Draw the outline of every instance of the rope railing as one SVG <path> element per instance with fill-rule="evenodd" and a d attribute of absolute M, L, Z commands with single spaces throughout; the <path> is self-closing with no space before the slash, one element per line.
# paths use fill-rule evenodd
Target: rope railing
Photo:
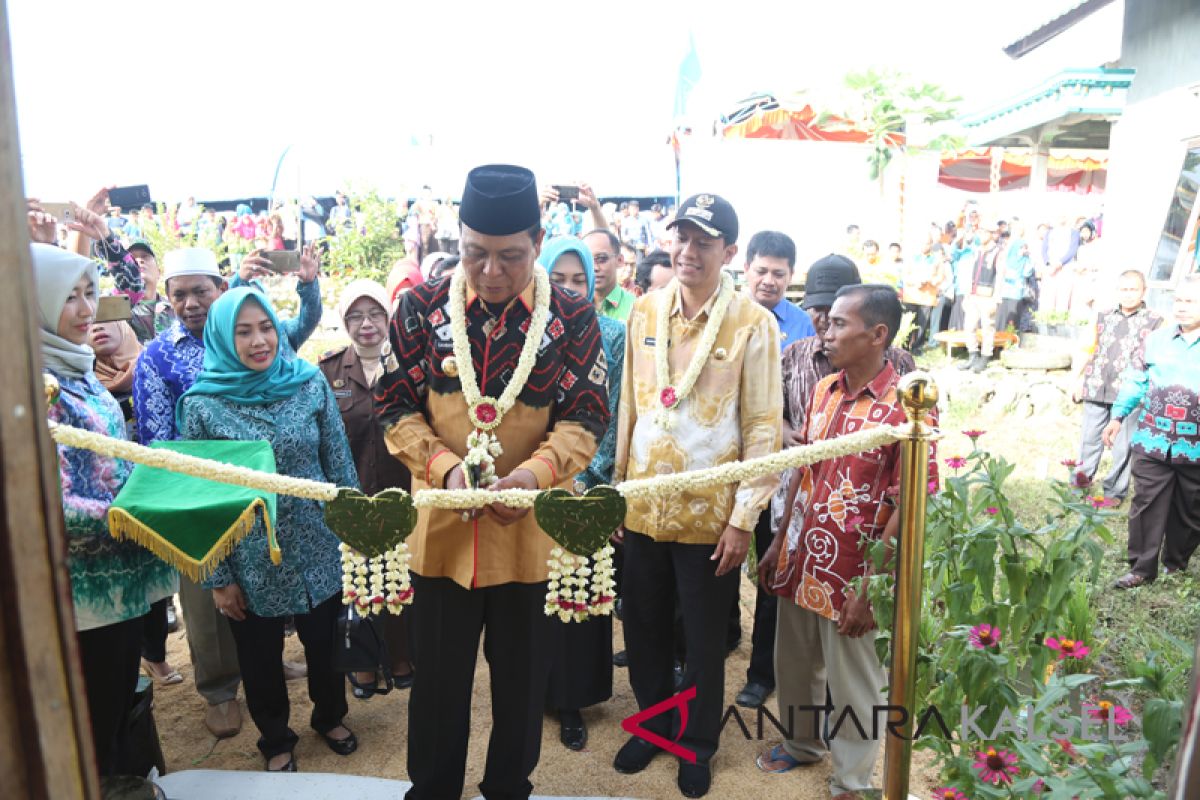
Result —
<path fill-rule="evenodd" d="M 51 435 L 59 445 L 90 450 L 103 455 L 212 481 L 236 485 L 267 492 L 321 501 L 332 501 L 339 492 L 335 484 L 269 473 L 163 449 L 158 449 L 49 421 Z M 640 498 L 699 489 L 720 484 L 736 483 L 833 458 L 869 451 L 898 441 L 906 436 L 905 429 L 895 426 L 881 426 L 819 443 L 788 448 L 774 454 L 744 461 L 732 462 L 704 469 L 628 481 L 616 485 L 616 490 L 628 499 Z M 497 502 L 512 508 L 532 508 L 540 491 L 520 489 L 491 490 L 485 489 L 428 489 L 418 491 L 412 496 L 415 507 L 454 510 L 478 509 Z"/>

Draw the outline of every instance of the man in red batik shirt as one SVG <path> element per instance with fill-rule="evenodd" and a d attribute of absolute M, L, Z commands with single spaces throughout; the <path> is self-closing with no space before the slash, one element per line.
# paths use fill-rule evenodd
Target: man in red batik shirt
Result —
<path fill-rule="evenodd" d="M 776 636 L 776 679 L 781 720 L 794 720 L 791 737 L 758 757 L 758 766 L 768 772 L 783 772 L 820 761 L 826 750 L 818 708 L 825 706 L 827 681 L 833 704 L 832 725 L 847 714 L 829 744 L 833 759 L 830 787 L 833 800 L 853 800 L 869 789 L 880 742 L 861 735 L 846 710 L 849 706 L 864 730 L 871 731 L 874 707 L 886 705 L 887 676 L 874 647 L 876 622 L 865 587 L 874 568 L 867 551 L 873 540 L 893 541 L 899 526 L 900 444 L 896 443 L 858 454 L 831 459 L 801 468 L 793 481 L 788 511 L 760 565 L 760 580 L 780 597 Z M 804 444 L 826 441 L 882 425 L 900 425 L 907 421 L 898 399 L 899 374 L 885 356 L 901 320 L 902 309 L 896 290 L 884 285 L 850 285 L 839 290 L 830 311 L 822 345 L 836 372 L 818 382 L 809 405 L 802 437 Z M 864 579 L 856 591 L 854 579 Z M 931 475 L 936 475 L 931 453 Z"/>

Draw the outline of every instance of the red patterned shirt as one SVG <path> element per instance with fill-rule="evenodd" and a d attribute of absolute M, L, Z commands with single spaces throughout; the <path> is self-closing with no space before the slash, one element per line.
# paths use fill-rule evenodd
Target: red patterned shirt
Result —
<path fill-rule="evenodd" d="M 836 622 L 853 578 L 867 574 L 867 555 L 864 539 L 879 539 L 896 506 L 900 483 L 900 443 L 825 461 L 798 470 L 799 487 L 785 545 L 780 554 L 774 584 L 775 593 Z M 900 376 L 888 361 L 874 379 L 854 394 L 848 391 L 844 371 L 824 378 L 817 384 L 808 407 L 804 431 L 804 443 L 821 442 L 877 426 L 905 424 L 906 418 L 898 400 L 897 388 Z M 931 446 L 930 477 L 937 475 Z"/>

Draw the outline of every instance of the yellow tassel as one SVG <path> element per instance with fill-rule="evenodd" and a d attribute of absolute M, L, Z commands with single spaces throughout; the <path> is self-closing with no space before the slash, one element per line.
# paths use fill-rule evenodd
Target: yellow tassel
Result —
<path fill-rule="evenodd" d="M 120 508 L 110 507 L 108 514 L 110 534 L 116 540 L 132 540 L 193 581 L 198 583 L 208 578 L 219 564 L 229 557 L 242 539 L 252 531 L 257 520 L 257 512 L 261 510 L 268 537 L 271 560 L 276 565 L 281 564 L 281 554 L 275 541 L 274 533 L 265 502 L 260 497 L 251 503 L 216 541 L 202 559 L 195 559 L 176 547 L 173 543 Z"/>

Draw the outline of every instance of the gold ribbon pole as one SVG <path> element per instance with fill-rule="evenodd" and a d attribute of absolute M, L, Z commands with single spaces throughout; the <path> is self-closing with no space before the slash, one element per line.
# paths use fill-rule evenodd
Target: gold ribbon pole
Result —
<path fill-rule="evenodd" d="M 892 634 L 892 661 L 889 706 L 903 708 L 908 712 L 905 721 L 893 735 L 891 727 L 886 735 L 883 800 L 908 800 L 912 752 L 912 737 L 916 722 L 916 668 L 923 582 L 925 523 L 928 492 L 928 459 L 933 430 L 925 421 L 928 412 L 937 406 L 938 390 L 927 374 L 916 372 L 903 377 L 899 387 L 901 402 L 909 422 L 907 435 L 902 439 L 899 542 L 896 549 L 897 571 L 895 594 L 895 616 Z"/>

